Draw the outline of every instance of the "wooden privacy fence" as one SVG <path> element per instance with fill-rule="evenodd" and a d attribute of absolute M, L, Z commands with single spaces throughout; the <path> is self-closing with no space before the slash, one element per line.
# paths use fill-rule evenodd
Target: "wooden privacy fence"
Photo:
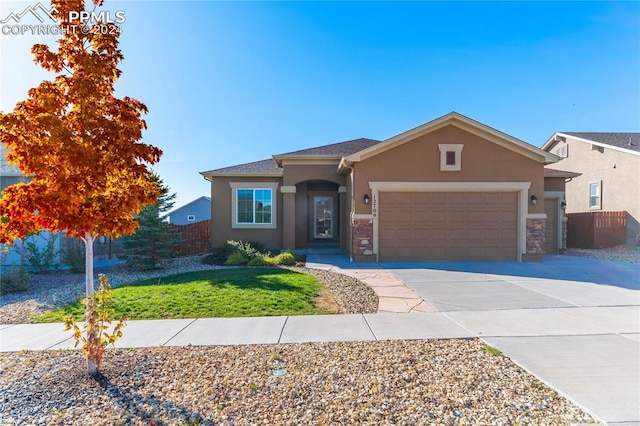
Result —
<path fill-rule="evenodd" d="M 605 212 L 599 211 L 597 212 L 577 213 L 567 214 L 568 219 L 567 226 L 567 246 L 570 248 L 602 248 L 625 244 L 626 240 L 627 211 L 609 212 Z"/>
<path fill-rule="evenodd" d="M 208 252 L 210 249 L 211 227 L 211 220 L 207 220 L 185 225 L 171 225 L 179 231 L 182 236 L 182 243 L 178 245 L 177 251 L 179 256 L 183 256 Z"/>

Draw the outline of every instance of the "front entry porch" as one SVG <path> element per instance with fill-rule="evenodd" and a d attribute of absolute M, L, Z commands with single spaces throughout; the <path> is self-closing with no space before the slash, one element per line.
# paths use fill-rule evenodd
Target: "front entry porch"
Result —
<path fill-rule="evenodd" d="M 309 248 L 314 249 L 327 249 L 331 251 L 338 250 L 341 255 L 346 248 L 346 228 L 347 223 L 346 206 L 346 187 L 334 182 L 315 180 L 311 181 L 300 182 L 290 186 L 283 186 L 281 190 L 283 197 L 283 248 L 297 250 Z"/>

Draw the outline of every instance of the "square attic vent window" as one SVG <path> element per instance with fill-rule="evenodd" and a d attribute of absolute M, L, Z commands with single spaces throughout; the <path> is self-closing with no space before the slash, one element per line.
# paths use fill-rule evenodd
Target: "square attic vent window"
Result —
<path fill-rule="evenodd" d="M 190 222 L 195 222 L 195 220 L 196 216 L 194 215 L 187 215 L 187 221 Z"/>
<path fill-rule="evenodd" d="M 461 171 L 461 155 L 464 145 L 462 144 L 438 144 L 440 152 L 440 171 Z"/>

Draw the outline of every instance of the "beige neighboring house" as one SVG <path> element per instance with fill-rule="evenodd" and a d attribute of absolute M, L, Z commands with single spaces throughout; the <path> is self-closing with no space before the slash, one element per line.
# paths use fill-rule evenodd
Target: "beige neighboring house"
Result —
<path fill-rule="evenodd" d="M 544 144 L 543 149 L 560 157 L 560 161 L 555 166 L 580 173 L 580 175 L 566 181 L 566 213 L 577 213 L 593 211 L 627 211 L 627 240 L 632 243 L 640 231 L 640 133 L 561 132 L 557 132 Z"/>
<path fill-rule="evenodd" d="M 46 247 L 49 238 L 51 238 L 51 233 L 43 230 L 40 234 L 31 236 L 24 239 L 24 241 L 16 240 L 13 245 L 0 244 L 0 267 L 21 264 L 21 248 L 23 243 L 26 244 L 30 242 L 34 243 L 39 249 Z M 24 176 L 20 170 L 14 165 L 10 165 L 6 158 L 7 150 L 3 144 L 0 144 L 0 199 L 5 188 L 12 185 L 22 182 L 28 182 L 30 178 Z M 56 238 L 55 248 L 59 256 L 60 246 L 60 238 Z M 55 260 L 59 263 L 59 257 Z M 63 234 L 56 234 L 60 236 Z"/>
<path fill-rule="evenodd" d="M 212 245 L 217 246 L 228 240 L 259 241 L 272 248 L 302 249 L 324 243 L 338 245 L 357 261 L 454 260 L 538 261 L 545 252 L 554 253 L 564 247 L 562 206 L 565 178 L 577 175 L 557 170 L 545 172 L 545 165 L 557 162 L 559 157 L 460 114 L 453 112 L 383 141 L 363 138 L 276 155 L 263 160 L 200 173 L 211 182 L 212 216 Z"/>

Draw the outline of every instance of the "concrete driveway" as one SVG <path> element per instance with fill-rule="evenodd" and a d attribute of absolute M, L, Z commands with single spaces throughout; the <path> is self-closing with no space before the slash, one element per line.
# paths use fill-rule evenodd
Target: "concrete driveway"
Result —
<path fill-rule="evenodd" d="M 640 424 L 640 265 L 636 265 L 565 256 L 547 256 L 542 263 L 434 262 L 388 263 L 381 264 L 448 318 L 500 350 L 517 363 L 593 414 L 610 424 Z"/>

